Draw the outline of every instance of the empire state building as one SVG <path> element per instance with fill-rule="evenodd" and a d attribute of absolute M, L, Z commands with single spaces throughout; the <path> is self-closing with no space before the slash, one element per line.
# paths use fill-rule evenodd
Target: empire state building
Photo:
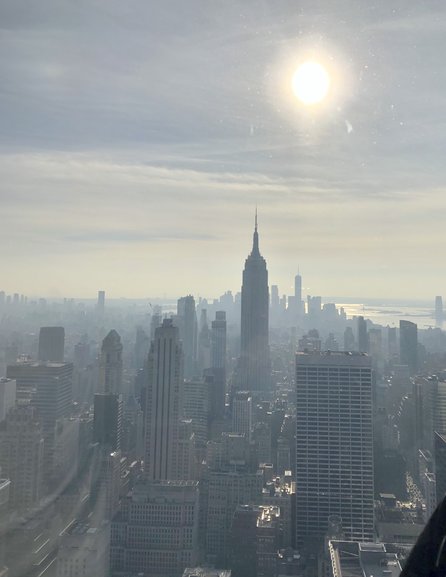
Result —
<path fill-rule="evenodd" d="M 269 311 L 268 274 L 265 260 L 261 255 L 259 249 L 259 238 L 257 228 L 257 213 L 256 215 L 252 250 L 246 260 L 243 275 L 241 302 L 241 350 L 238 389 L 242 390 L 264 392 L 271 392 L 271 369 L 268 339 Z"/>

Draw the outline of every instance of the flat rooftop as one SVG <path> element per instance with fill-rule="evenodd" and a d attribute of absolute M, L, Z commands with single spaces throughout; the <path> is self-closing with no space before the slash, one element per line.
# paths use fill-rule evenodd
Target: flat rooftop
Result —
<path fill-rule="evenodd" d="M 402 569 L 396 554 L 388 552 L 384 543 L 363 543 L 339 541 L 334 540 L 329 543 L 330 556 L 332 564 L 336 569 L 336 574 L 340 577 L 399 577 Z"/>
<path fill-rule="evenodd" d="M 296 361 L 297 365 L 315 365 L 334 366 L 363 367 L 367 368 L 371 366 L 371 359 L 368 354 L 359 352 L 343 351 L 320 351 L 316 352 L 296 352 Z"/>

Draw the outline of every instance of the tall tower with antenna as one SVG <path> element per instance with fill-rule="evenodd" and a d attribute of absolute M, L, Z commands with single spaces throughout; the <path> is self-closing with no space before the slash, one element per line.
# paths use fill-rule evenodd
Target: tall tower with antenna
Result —
<path fill-rule="evenodd" d="M 265 392 L 270 392 L 271 386 L 271 370 L 269 346 L 269 306 L 268 273 L 265 259 L 260 255 L 257 215 L 256 209 L 252 249 L 246 260 L 243 275 L 241 301 L 241 349 L 239 369 L 239 377 L 237 385 L 238 390 Z"/>

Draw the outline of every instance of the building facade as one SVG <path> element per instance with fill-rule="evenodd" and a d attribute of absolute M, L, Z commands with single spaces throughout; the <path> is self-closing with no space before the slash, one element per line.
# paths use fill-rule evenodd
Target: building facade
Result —
<path fill-rule="evenodd" d="M 0 466 L 2 476 L 8 478 L 11 482 L 9 494 L 9 505 L 11 510 L 24 511 L 38 504 L 40 499 L 44 496 L 43 488 L 44 444 L 42 427 L 36 415 L 36 409 L 29 405 L 16 407 L 10 411 L 3 424 L 0 433 Z"/>
<path fill-rule="evenodd" d="M 409 321 L 400 320 L 399 326 L 400 346 L 400 363 L 403 365 L 407 365 L 411 374 L 415 374 L 418 369 L 418 340 L 417 325 Z"/>
<path fill-rule="evenodd" d="M 110 393 L 118 395 L 124 393 L 122 377 L 123 366 L 122 355 L 123 349 L 120 336 L 115 330 L 111 330 L 103 340 L 101 350 L 99 365 L 99 388 L 98 392 L 105 393 Z"/>
<path fill-rule="evenodd" d="M 257 216 L 254 230 L 252 251 L 245 261 L 241 294 L 241 345 L 238 390 L 253 391 L 269 393 L 271 388 L 271 369 L 269 345 L 269 306 L 268 273 L 265 260 L 261 255 L 259 249 L 259 238 L 257 228 Z"/>
<path fill-rule="evenodd" d="M 48 362 L 63 362 L 64 358 L 64 352 L 65 332 L 64 327 L 41 327 L 39 332 L 38 355 L 39 361 Z"/>
<path fill-rule="evenodd" d="M 186 567 L 194 567 L 198 560 L 198 534 L 199 512 L 198 483 L 193 481 L 165 481 L 155 482 L 147 481 L 135 485 L 132 492 L 123 500 L 119 514 L 113 520 L 111 530 L 111 575 L 134 574 L 150 575 L 152 577 L 176 577 L 182 574 Z"/>
<path fill-rule="evenodd" d="M 178 478 L 178 454 L 179 422 L 181 415 L 181 391 L 183 380 L 183 357 L 178 328 L 174 326 L 171 319 L 164 319 L 163 325 L 155 330 L 155 338 L 151 345 L 148 360 L 148 378 L 145 411 L 145 470 L 146 478 L 152 480 L 172 480 Z"/>
<path fill-rule="evenodd" d="M 340 516 L 347 538 L 356 541 L 373 540 L 374 528 L 373 441 L 372 426 L 372 376 L 370 358 L 362 353 L 296 353 L 296 407 L 296 527 L 298 548 L 310 540 L 319 541 L 327 530 L 328 518 L 333 515 Z"/>

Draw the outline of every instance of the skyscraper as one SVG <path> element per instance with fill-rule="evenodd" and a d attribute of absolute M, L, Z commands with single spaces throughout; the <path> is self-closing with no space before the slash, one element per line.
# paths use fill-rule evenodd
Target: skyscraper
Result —
<path fill-rule="evenodd" d="M 201 376 L 204 370 L 209 368 L 211 365 L 211 334 L 207 319 L 207 309 L 201 309 L 200 322 L 197 345 L 197 367 L 196 374 Z"/>
<path fill-rule="evenodd" d="M 121 449 L 122 423 L 122 417 L 123 409 L 122 396 L 109 393 L 103 394 L 99 393 L 94 395 L 94 411 L 93 434 L 93 440 L 106 448 L 110 452 Z"/>
<path fill-rule="evenodd" d="M 294 296 L 295 300 L 295 307 L 297 315 L 300 316 L 302 313 L 302 278 L 300 274 L 298 273 L 295 277 L 295 292 Z"/>
<path fill-rule="evenodd" d="M 357 319 L 357 323 L 358 345 L 358 351 L 364 353 L 368 352 L 369 348 L 369 339 L 367 329 L 367 324 L 363 316 L 359 316 Z"/>
<path fill-rule="evenodd" d="M 245 391 L 238 391 L 234 397 L 232 409 L 232 429 L 234 433 L 244 434 L 246 439 L 250 441 L 251 437 L 253 424 L 252 405 L 252 398 L 250 393 Z"/>
<path fill-rule="evenodd" d="M 12 379 L 0 378 L 0 422 L 2 422 L 6 417 L 9 411 L 15 406 L 16 400 L 16 381 Z"/>
<path fill-rule="evenodd" d="M 212 419 L 219 419 L 223 418 L 225 409 L 226 381 L 226 312 L 217 310 L 215 318 L 211 326 L 211 370 L 213 379 L 210 385 L 210 393 L 209 397 L 210 405 L 210 415 Z"/>
<path fill-rule="evenodd" d="M 105 306 L 105 291 L 101 290 L 99 292 L 98 290 L 97 305 L 97 309 L 98 315 L 102 316 L 104 314 Z"/>
<path fill-rule="evenodd" d="M 198 331 L 194 297 L 190 295 L 178 299 L 177 305 L 177 320 L 179 331 L 179 338 L 181 338 L 184 357 L 184 378 L 191 379 L 196 376 L 197 352 L 197 345 Z"/>
<path fill-rule="evenodd" d="M 328 352 L 324 353 L 296 353 L 297 412 L 296 417 L 296 485 L 299 489 L 296 493 L 296 527 L 298 548 L 309 539 L 320 540 L 327 531 L 329 515 L 339 515 L 342 519 L 342 525 L 348 538 L 357 541 L 373 541 L 374 529 L 373 442 L 372 435 L 372 375 L 370 359 L 367 355 L 359 353 Z"/>
<path fill-rule="evenodd" d="M 11 509 L 24 510 L 37 504 L 43 495 L 42 479 L 43 475 L 43 439 L 42 428 L 36 416 L 36 409 L 29 405 L 19 405 L 8 414 L 4 426 L 0 432 L 0 465 L 3 476 L 11 480 L 9 503 Z"/>
<path fill-rule="evenodd" d="M 21 511 L 36 505 L 43 496 L 43 469 L 44 465 L 43 458 L 44 444 L 42 428 L 37 418 L 37 413 L 35 408 L 29 405 L 20 405 L 10 411 L 7 417 L 3 428 L 0 432 L 0 465 L 2 474 L 11 480 L 9 503 L 11 509 Z"/>
<path fill-rule="evenodd" d="M 180 397 L 183 378 L 183 358 L 178 328 L 173 325 L 172 319 L 164 319 L 162 326 L 155 330 L 155 338 L 151 345 L 148 360 L 148 379 L 145 409 L 145 472 L 148 479 L 153 480 L 168 480 L 177 478 L 177 449 L 179 434 L 179 421 L 181 414 Z"/>
<path fill-rule="evenodd" d="M 47 483 L 55 474 L 61 472 L 54 469 L 54 455 L 58 421 L 70 416 L 72 399 L 72 377 L 73 367 L 72 363 L 41 362 L 27 361 L 7 366 L 7 377 L 16 380 L 17 388 L 17 399 L 28 400 L 37 410 L 37 417 L 42 426 L 44 439 L 44 472 Z"/>
<path fill-rule="evenodd" d="M 418 348 L 417 325 L 409 321 L 400 320 L 399 326 L 400 334 L 400 363 L 403 365 L 407 365 L 411 374 L 417 373 L 418 367 Z"/>
<path fill-rule="evenodd" d="M 259 238 L 257 228 L 257 214 L 256 216 L 252 250 L 245 262 L 245 267 L 243 273 L 243 278 L 241 300 L 241 348 L 238 390 L 270 392 L 271 384 L 271 369 L 269 347 L 269 318 L 268 273 L 265 260 L 261 255 L 259 249 Z"/>
<path fill-rule="evenodd" d="M 118 333 L 113 328 L 103 340 L 101 350 L 99 369 L 99 392 L 104 393 L 122 394 L 122 352 L 123 348 L 121 343 L 121 339 Z"/>
<path fill-rule="evenodd" d="M 443 304 L 442 297 L 440 296 L 436 296 L 435 301 L 435 315 L 436 325 L 437 327 L 441 327 L 443 323 L 444 314 L 443 311 Z"/>
<path fill-rule="evenodd" d="M 64 327 L 41 327 L 39 333 L 38 356 L 39 361 L 63 362 L 64 358 L 64 348 L 65 332 Z"/>

